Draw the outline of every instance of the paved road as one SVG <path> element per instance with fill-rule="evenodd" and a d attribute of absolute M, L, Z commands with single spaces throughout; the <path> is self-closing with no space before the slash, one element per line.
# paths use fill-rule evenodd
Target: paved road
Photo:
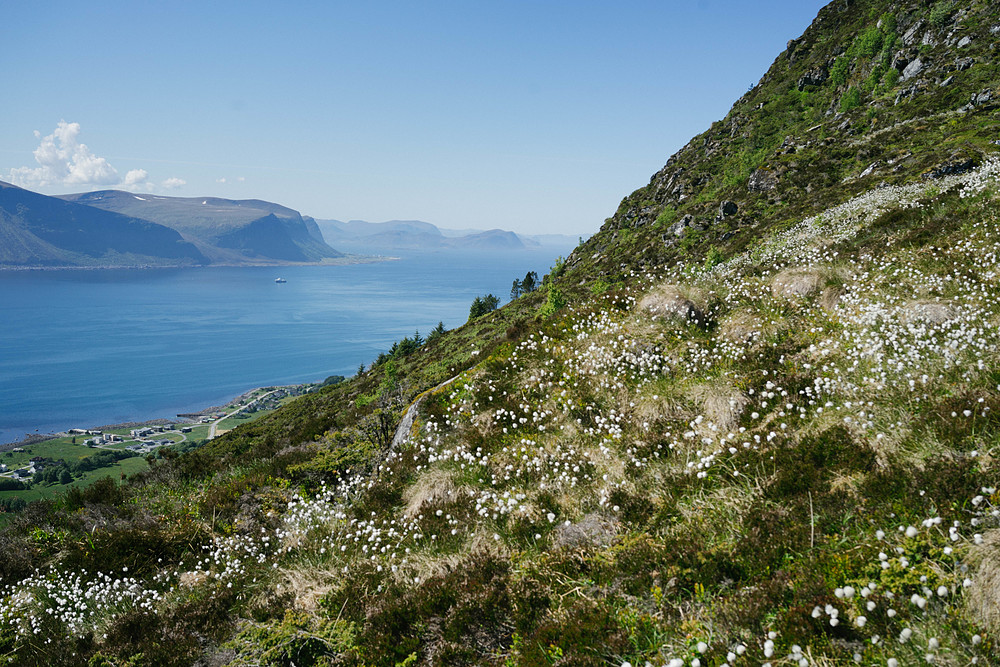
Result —
<path fill-rule="evenodd" d="M 222 421 L 235 415 L 247 407 L 251 406 L 254 403 L 262 400 L 282 389 L 275 389 L 260 396 L 244 405 L 212 422 L 210 426 L 207 438 L 210 439 L 215 439 L 218 425 Z"/>

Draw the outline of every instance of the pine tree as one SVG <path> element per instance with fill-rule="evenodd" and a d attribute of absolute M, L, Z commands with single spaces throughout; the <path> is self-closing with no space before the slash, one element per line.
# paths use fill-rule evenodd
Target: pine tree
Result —
<path fill-rule="evenodd" d="M 537 289 L 539 282 L 537 273 L 534 271 L 528 271 L 521 283 L 522 289 L 522 293 L 527 294 Z"/>

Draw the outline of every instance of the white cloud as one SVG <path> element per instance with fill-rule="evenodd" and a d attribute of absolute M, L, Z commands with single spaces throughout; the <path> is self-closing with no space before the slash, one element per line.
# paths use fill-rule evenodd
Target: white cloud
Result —
<path fill-rule="evenodd" d="M 138 184 L 148 180 L 148 172 L 143 169 L 134 169 L 127 172 L 122 184 L 129 185 Z"/>
<path fill-rule="evenodd" d="M 125 177 L 121 182 L 120 187 L 125 190 L 134 191 L 149 190 L 155 187 L 148 179 L 148 172 L 143 169 L 133 169 L 126 173 Z"/>
<path fill-rule="evenodd" d="M 245 182 L 245 177 L 241 176 L 237 178 L 237 181 L 243 183 L 241 182 Z"/>
<path fill-rule="evenodd" d="M 78 140 L 81 129 L 79 123 L 69 123 L 61 120 L 52 134 L 42 137 L 40 145 L 33 153 L 38 167 L 19 167 L 10 170 L 10 179 L 14 184 L 25 187 L 41 187 L 53 185 L 84 186 L 100 186 L 115 185 L 120 182 L 117 170 L 104 158 L 94 155 L 87 146 Z M 40 138 L 40 132 L 36 131 L 35 136 Z"/>
<path fill-rule="evenodd" d="M 227 179 L 226 177 L 223 177 L 216 179 L 216 182 L 220 184 L 224 184 L 227 183 Z"/>
<path fill-rule="evenodd" d="M 30 189 L 63 186 L 81 190 L 103 187 L 116 187 L 133 192 L 144 191 L 154 191 L 158 188 L 149 178 L 149 174 L 144 168 L 130 169 L 123 178 L 107 159 L 94 154 L 86 144 L 80 142 L 81 127 L 79 123 L 61 120 L 53 132 L 43 137 L 38 130 L 33 133 L 41 142 L 33 153 L 38 167 L 24 166 L 10 169 L 8 179 L 16 185 Z M 161 188 L 174 189 L 184 186 L 187 182 L 176 176 L 163 181 Z"/>

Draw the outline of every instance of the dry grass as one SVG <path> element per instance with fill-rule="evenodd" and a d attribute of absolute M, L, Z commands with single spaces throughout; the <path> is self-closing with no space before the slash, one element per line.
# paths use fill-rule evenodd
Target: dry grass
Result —
<path fill-rule="evenodd" d="M 697 322 L 705 322 L 705 305 L 699 305 L 697 296 L 689 289 L 685 289 L 676 285 L 664 285 L 654 289 L 645 295 L 639 302 L 639 309 L 646 311 L 654 317 L 660 317 L 667 320 Z"/>
<path fill-rule="evenodd" d="M 708 424 L 714 425 L 724 433 L 734 431 L 744 410 L 749 403 L 749 398 L 733 386 L 729 385 L 704 383 L 696 385 L 690 389 L 689 394 L 694 401 L 701 406 L 701 410 Z"/>
<path fill-rule="evenodd" d="M 1000 632 L 1000 529 L 995 529 L 984 534 L 983 543 L 973 548 L 967 560 L 974 569 L 973 584 L 966 592 L 965 598 L 967 607 L 972 616 L 983 626 L 990 629 L 994 633 Z"/>
<path fill-rule="evenodd" d="M 339 573 L 339 569 L 331 570 L 316 566 L 303 565 L 295 567 L 283 569 L 278 580 L 279 590 L 292 596 L 293 604 L 295 609 L 314 613 L 319 607 L 321 599 L 328 593 L 336 588 L 342 577 Z"/>
<path fill-rule="evenodd" d="M 431 503 L 437 500 L 452 500 L 461 492 L 454 482 L 452 472 L 436 467 L 422 474 L 412 486 L 408 487 L 404 496 L 405 508 L 403 513 L 406 518 L 413 519 L 422 513 L 422 508 L 425 503 Z"/>
<path fill-rule="evenodd" d="M 785 270 L 776 275 L 772 282 L 771 289 L 773 295 L 788 298 L 804 298 L 819 292 L 825 282 L 820 271 L 801 269 Z"/>
<path fill-rule="evenodd" d="M 744 312 L 737 312 L 732 314 L 723 321 L 719 327 L 718 334 L 722 339 L 738 345 L 747 345 L 759 342 L 775 334 L 776 327 L 771 324 L 752 314 Z"/>
<path fill-rule="evenodd" d="M 953 306 L 946 302 L 933 301 L 927 300 L 919 300 L 913 302 L 906 306 L 904 320 L 912 322 L 926 322 L 930 324 L 939 325 L 954 319 L 958 316 L 958 312 Z"/>

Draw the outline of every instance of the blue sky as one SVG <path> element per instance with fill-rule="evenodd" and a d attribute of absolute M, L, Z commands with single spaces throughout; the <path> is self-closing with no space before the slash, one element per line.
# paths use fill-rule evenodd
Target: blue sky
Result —
<path fill-rule="evenodd" d="M 800 35 L 824 3 L 813 0 L 646 2 L 535 1 L 473 2 L 52 2 L 8 3 L 0 30 L 0 54 L 4 67 L 4 121 L 0 126 L 0 178 L 49 195 L 113 187 L 172 195 L 267 199 L 321 219 L 422 219 L 446 228 L 501 228 L 530 233 L 588 234 L 597 230 L 626 194 L 645 184 L 673 152 L 726 113 L 731 104 L 759 79 L 789 40 Z"/>

